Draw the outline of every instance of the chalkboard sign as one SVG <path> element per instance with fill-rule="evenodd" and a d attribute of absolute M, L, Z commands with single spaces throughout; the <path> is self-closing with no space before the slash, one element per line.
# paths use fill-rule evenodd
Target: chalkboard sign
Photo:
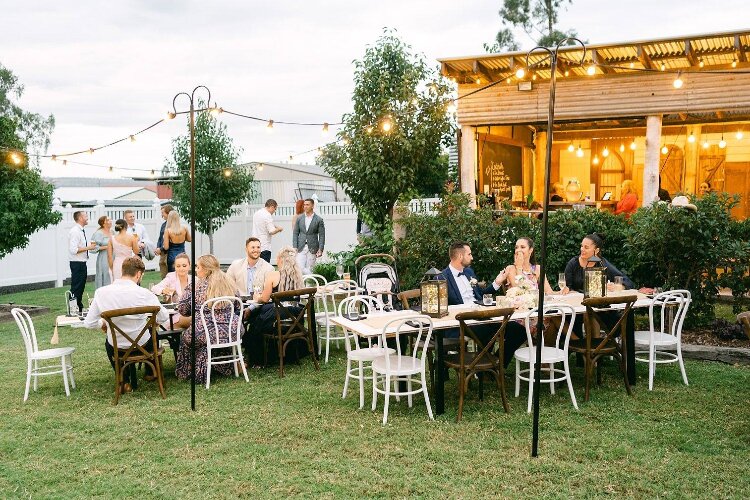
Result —
<path fill-rule="evenodd" d="M 522 171 L 522 146 L 508 143 L 501 138 L 489 136 L 481 136 L 479 142 L 480 158 L 479 181 L 479 193 L 497 193 L 500 198 L 512 198 L 512 186 L 522 186 L 523 182 Z"/>

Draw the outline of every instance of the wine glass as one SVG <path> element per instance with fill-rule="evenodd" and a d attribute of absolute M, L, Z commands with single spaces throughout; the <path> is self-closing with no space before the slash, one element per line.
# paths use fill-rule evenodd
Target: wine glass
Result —
<path fill-rule="evenodd" d="M 262 291 L 263 287 L 260 284 L 257 283 L 253 284 L 253 290 L 254 294 L 253 296 L 253 300 L 258 301 L 259 299 L 259 295 Z"/>
<path fill-rule="evenodd" d="M 336 266 L 336 273 L 338 276 L 340 281 L 340 278 L 341 280 L 344 272 L 344 268 L 343 264 L 339 263 Z"/>
<path fill-rule="evenodd" d="M 566 287 L 566 278 L 565 273 L 559 273 L 558 278 L 558 285 L 561 291 Z"/>

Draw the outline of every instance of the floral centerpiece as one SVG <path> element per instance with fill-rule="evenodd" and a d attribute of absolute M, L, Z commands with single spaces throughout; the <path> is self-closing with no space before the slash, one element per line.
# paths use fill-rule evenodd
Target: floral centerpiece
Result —
<path fill-rule="evenodd" d="M 506 292 L 506 296 L 510 303 L 509 305 L 514 308 L 520 310 L 527 310 L 536 306 L 538 298 L 537 294 L 538 290 L 537 284 L 526 276 L 522 274 L 515 276 L 516 286 L 509 288 Z"/>

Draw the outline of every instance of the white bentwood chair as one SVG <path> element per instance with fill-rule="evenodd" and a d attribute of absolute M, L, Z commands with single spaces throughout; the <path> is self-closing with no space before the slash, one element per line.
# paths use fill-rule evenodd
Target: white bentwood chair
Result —
<path fill-rule="evenodd" d="M 371 362 L 377 358 L 396 353 L 394 349 L 382 346 L 379 337 L 374 339 L 376 343 L 374 347 L 372 338 L 367 339 L 367 347 L 362 347 L 358 336 L 344 327 L 344 339 L 347 356 L 346 372 L 342 398 L 346 398 L 350 380 L 357 380 L 359 384 L 360 409 L 364 408 L 364 388 L 365 380 L 372 380 L 372 375 L 365 375 L 365 370 L 371 370 Z M 375 296 L 354 296 L 343 299 L 338 305 L 338 315 L 347 317 L 353 313 L 361 315 L 366 315 L 382 311 L 383 303 Z M 352 368 L 353 363 L 358 365 Z"/>
<path fill-rule="evenodd" d="M 239 297 L 231 296 L 224 296 L 208 300 L 200 307 L 200 316 L 205 334 L 207 350 L 207 368 L 206 389 L 210 388 L 212 366 L 231 363 L 234 367 L 235 377 L 239 377 L 238 364 L 247 383 L 249 380 L 242 353 L 241 346 L 243 310 L 243 302 Z M 219 327 L 216 316 L 216 309 L 230 306 L 231 310 L 228 326 L 228 337 L 225 342 L 221 342 L 218 336 L 212 339 L 208 329 L 209 324 L 213 327 L 212 332 L 219 332 Z M 212 350 L 229 349 L 229 354 L 214 356 Z M 230 328 L 236 316 L 240 317 L 235 328 Z M 239 306 L 239 314 L 235 315 L 235 306 Z"/>
<path fill-rule="evenodd" d="M 570 375 L 568 350 L 572 329 L 576 314 L 574 309 L 568 304 L 549 304 L 544 306 L 544 314 L 555 314 L 559 317 L 560 322 L 554 346 L 542 346 L 542 354 L 541 358 L 542 370 L 548 372 L 549 378 L 540 380 L 540 382 L 549 384 L 551 393 L 555 394 L 555 383 L 566 380 L 573 406 L 578 409 Z M 538 317 L 538 308 L 534 308 L 526 314 L 525 323 L 528 346 L 517 349 L 514 355 L 516 359 L 515 397 L 519 397 L 521 380 L 529 382 L 527 412 L 531 413 L 535 372 L 536 352 L 537 348 L 534 344 L 530 324 L 530 320 Z M 521 369 L 521 362 L 529 365 L 529 369 Z M 563 363 L 563 369 L 555 368 L 556 363 Z"/>
<path fill-rule="evenodd" d="M 653 390 L 653 380 L 655 372 L 656 364 L 679 363 L 684 384 L 689 386 L 684 365 L 681 348 L 681 332 L 691 299 L 691 293 L 687 290 L 671 290 L 656 295 L 649 307 L 649 331 L 635 331 L 635 361 L 649 363 L 649 390 Z M 676 350 L 676 354 L 665 350 L 673 348 Z"/>
<path fill-rule="evenodd" d="M 381 333 L 381 345 L 386 346 L 388 337 L 393 337 L 396 348 L 396 353 L 380 357 L 372 361 L 373 387 L 372 410 L 377 408 L 377 394 L 383 394 L 385 398 L 384 404 L 383 425 L 387 423 L 390 396 L 407 396 L 408 404 L 411 408 L 413 395 L 423 393 L 430 421 L 434 419 L 427 388 L 426 373 L 426 364 L 427 348 L 432 337 L 433 323 L 430 317 L 423 315 L 415 315 L 410 317 L 394 319 L 385 325 Z M 406 354 L 401 345 L 401 336 L 407 334 L 413 336 L 416 332 L 416 341 L 412 344 L 415 346 L 411 354 Z M 399 382 L 406 382 L 406 390 L 401 390 Z M 419 388 L 413 389 L 413 383 L 419 384 Z M 388 330 L 394 330 L 390 335 Z"/>
<path fill-rule="evenodd" d="M 325 363 L 327 363 L 329 358 L 331 341 L 335 341 L 338 348 L 340 341 L 345 340 L 345 334 L 341 331 L 336 331 L 336 326 L 329 321 L 330 314 L 335 314 L 337 307 L 337 301 L 358 295 L 358 289 L 356 281 L 342 279 L 328 282 L 322 289 L 323 300 L 326 304 L 326 323 L 325 336 L 322 331 L 318 336 L 319 340 L 318 345 L 319 357 L 322 351 L 322 341 L 325 340 Z"/>
<path fill-rule="evenodd" d="M 328 294 L 326 291 L 329 283 L 325 277 L 319 274 L 307 274 L 303 276 L 303 287 L 315 287 L 319 290 L 315 295 L 315 320 L 318 327 L 318 356 L 321 357 L 323 341 L 327 338 L 325 362 L 328 362 L 329 353 L 328 348 L 331 337 L 331 331 L 336 327 L 330 321 L 331 316 L 335 313 L 335 302 L 329 305 L 328 298 Z"/>
<path fill-rule="evenodd" d="M 62 373 L 66 396 L 70 395 L 69 383 L 68 378 L 70 379 L 70 387 L 76 389 L 72 365 L 72 354 L 76 348 L 72 347 L 64 347 L 39 350 L 33 323 L 28 313 L 20 308 L 12 308 L 11 313 L 15 320 L 23 337 L 27 356 L 27 369 L 24 402 L 28 399 L 30 384 L 33 376 L 33 390 L 37 391 L 38 377 Z M 39 362 L 59 359 L 59 364 L 40 364 Z"/>

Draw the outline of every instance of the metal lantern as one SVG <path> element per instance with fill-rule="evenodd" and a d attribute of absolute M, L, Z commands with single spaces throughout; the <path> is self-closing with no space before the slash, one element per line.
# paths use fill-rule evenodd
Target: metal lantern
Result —
<path fill-rule="evenodd" d="M 584 298 L 603 297 L 606 295 L 606 286 L 607 282 L 606 267 L 604 267 L 600 258 L 595 255 L 586 260 L 589 263 L 593 263 L 593 266 L 587 266 L 584 270 Z"/>
<path fill-rule="evenodd" d="M 433 267 L 424 274 L 424 278 L 420 284 L 421 298 L 421 313 L 434 318 L 440 318 L 448 315 L 448 298 L 447 283 L 444 277 L 440 271 Z"/>

